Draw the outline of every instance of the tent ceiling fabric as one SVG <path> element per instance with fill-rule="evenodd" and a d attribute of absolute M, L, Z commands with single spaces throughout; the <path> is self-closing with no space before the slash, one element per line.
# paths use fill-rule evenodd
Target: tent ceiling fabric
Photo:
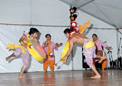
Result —
<path fill-rule="evenodd" d="M 122 11 L 122 5 L 121 7 L 122 0 L 59 0 L 61 1 L 72 6 L 74 6 L 78 8 L 80 10 L 92 16 L 105 22 L 115 27 L 117 27 L 122 28 L 122 23 L 121 25 L 122 21 L 122 15 L 121 17 Z"/>

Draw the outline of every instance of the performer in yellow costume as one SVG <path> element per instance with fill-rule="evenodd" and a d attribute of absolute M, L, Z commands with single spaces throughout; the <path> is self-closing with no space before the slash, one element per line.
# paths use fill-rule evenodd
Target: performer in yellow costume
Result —
<path fill-rule="evenodd" d="M 20 41 L 19 39 L 20 45 L 11 44 L 7 44 L 9 45 L 5 48 L 9 49 L 7 48 L 14 49 L 15 49 L 15 52 L 6 58 L 6 62 L 7 61 L 12 57 L 14 57 L 20 55 L 20 56 L 22 59 L 23 63 L 23 67 L 22 67 L 19 75 L 18 78 L 26 78 L 22 76 L 22 75 L 29 63 L 29 59 L 30 59 L 29 53 L 27 49 L 28 45 L 26 44 L 30 41 L 30 37 L 34 38 L 37 42 L 36 36 L 37 37 L 38 36 L 38 32 L 40 32 L 35 28 L 30 28 L 29 35 L 28 36 L 24 34 L 20 39 Z"/>

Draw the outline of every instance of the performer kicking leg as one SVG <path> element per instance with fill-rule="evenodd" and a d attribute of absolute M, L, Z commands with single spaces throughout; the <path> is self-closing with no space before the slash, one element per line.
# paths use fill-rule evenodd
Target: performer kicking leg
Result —
<path fill-rule="evenodd" d="M 7 61 L 12 57 L 21 55 L 19 56 L 22 58 L 23 64 L 25 66 L 22 67 L 19 75 L 18 78 L 26 78 L 22 76 L 22 75 L 29 63 L 30 55 L 29 57 L 29 52 L 27 49 L 28 44 L 27 46 L 28 41 L 30 41 L 30 37 L 34 38 L 37 42 L 36 36 L 37 37 L 38 36 L 38 32 L 40 32 L 35 28 L 31 28 L 29 32 L 29 36 L 25 35 L 22 36 L 19 41 L 20 43 L 20 45 L 10 44 L 7 46 L 7 50 L 8 48 L 12 49 L 15 49 L 15 52 L 6 58 L 6 62 Z"/>
<path fill-rule="evenodd" d="M 24 66 L 22 67 L 19 75 L 18 78 L 26 78 L 22 76 L 22 75 L 29 63 L 30 55 L 29 57 L 29 52 L 27 51 L 24 52 L 26 53 L 22 53 L 22 52 L 21 48 L 16 48 L 14 53 L 6 58 L 6 61 L 8 61 L 11 57 L 18 56 L 20 55 L 22 59 Z M 23 46 L 23 48 L 24 48 L 24 47 Z"/>

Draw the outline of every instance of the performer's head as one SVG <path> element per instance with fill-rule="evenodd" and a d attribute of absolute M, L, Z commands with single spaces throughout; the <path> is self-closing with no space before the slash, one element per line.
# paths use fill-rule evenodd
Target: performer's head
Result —
<path fill-rule="evenodd" d="M 40 32 L 35 28 L 30 28 L 29 35 L 34 38 L 36 38 L 38 36 L 38 32 Z"/>
<path fill-rule="evenodd" d="M 93 33 L 92 38 L 94 41 L 98 39 L 98 37 L 95 33 L 94 35 Z"/>
<path fill-rule="evenodd" d="M 48 41 L 52 40 L 51 39 L 51 35 L 50 34 L 46 34 L 45 36 Z"/>
<path fill-rule="evenodd" d="M 67 39 L 68 37 L 69 39 L 70 30 L 71 29 L 67 28 L 64 30 L 64 33 Z"/>

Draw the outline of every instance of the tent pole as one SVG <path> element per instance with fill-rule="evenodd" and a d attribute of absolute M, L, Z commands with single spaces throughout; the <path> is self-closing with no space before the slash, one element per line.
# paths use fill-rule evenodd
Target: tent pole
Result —
<path fill-rule="evenodd" d="M 117 43 L 117 49 L 118 47 L 117 52 L 117 60 L 118 60 L 117 64 L 118 64 L 117 68 L 120 69 L 120 60 L 119 62 L 120 54 L 120 49 L 121 41 L 121 37 L 119 42 L 118 36 L 118 32 L 120 32 L 118 29 L 118 27 L 116 31 Z"/>
<path fill-rule="evenodd" d="M 117 47 L 117 57 L 119 57 L 119 50 L 118 41 L 119 43 L 118 38 L 118 28 L 116 31 L 116 35 Z"/>
<path fill-rule="evenodd" d="M 74 57 L 73 53 L 73 49 L 72 48 L 71 57 L 72 69 L 70 70 L 74 70 L 73 61 L 73 55 Z M 70 7 L 71 8 L 72 8 L 71 4 Z M 71 25 L 71 20 L 70 23 Z M 70 15 L 71 15 L 71 14 L 70 13 Z"/>

